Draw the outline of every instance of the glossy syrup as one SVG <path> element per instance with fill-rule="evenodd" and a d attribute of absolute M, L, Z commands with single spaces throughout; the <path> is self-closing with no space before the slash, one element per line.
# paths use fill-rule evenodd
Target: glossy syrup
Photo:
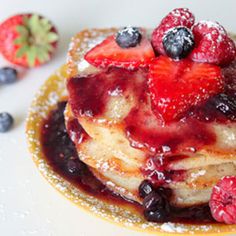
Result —
<path fill-rule="evenodd" d="M 44 154 L 48 163 L 54 171 L 78 188 L 87 193 L 95 197 L 111 203 L 127 205 L 136 209 L 139 210 L 139 204 L 135 203 L 131 203 L 125 200 L 120 196 L 112 192 L 103 184 L 95 177 L 86 164 L 79 160 L 76 149 L 73 143 L 69 137 L 66 130 L 64 116 L 64 110 L 67 102 L 61 102 L 55 110 L 51 111 L 48 117 L 44 122 L 42 126 L 41 133 L 41 142 Z M 80 125 L 76 120 L 72 120 L 68 125 L 69 132 L 72 132 L 76 140 L 81 142 L 88 137 Z"/>
<path fill-rule="evenodd" d="M 142 214 L 143 210 L 141 205 L 123 198 L 111 191 L 95 177 L 86 164 L 79 160 L 75 147 L 66 130 L 64 116 L 64 111 L 66 102 L 61 102 L 56 109 L 52 111 L 44 122 L 41 129 L 41 143 L 44 154 L 48 163 L 54 171 L 71 183 L 76 187 L 90 195 L 110 203 L 127 207 L 134 210 L 140 214 Z M 170 206 L 170 216 L 169 220 L 173 222 L 193 223 L 203 223 L 214 222 L 211 216 L 209 207 L 205 205 L 188 208 L 177 208 Z M 80 140 L 81 142 L 88 137 L 80 125 L 74 120 L 68 125 L 69 132 L 76 133 L 75 137 L 77 141 Z"/>
<path fill-rule="evenodd" d="M 143 83 L 141 82 L 144 80 L 138 81 L 142 74 L 144 77 L 146 73 L 145 71 L 130 71 L 123 69 L 112 68 L 107 71 L 102 71 L 101 73 L 89 76 L 77 77 L 72 78 L 67 82 L 67 87 L 69 94 L 69 102 L 73 112 L 77 116 L 85 116 L 89 118 L 93 118 L 102 115 L 106 109 L 106 105 L 110 97 L 114 96 L 118 96 L 125 93 L 130 90 L 136 91 L 137 96 L 141 97 L 144 93 Z"/>
<path fill-rule="evenodd" d="M 103 117 L 107 103 L 114 92 L 118 92 L 123 96 L 129 92 L 136 93 L 137 103 L 122 122 L 127 137 L 132 147 L 143 150 L 146 154 L 146 160 L 141 169 L 145 178 L 150 180 L 155 187 L 162 186 L 173 181 L 177 182 L 185 180 L 185 170 L 174 171 L 169 169 L 170 163 L 174 160 L 185 158 L 189 158 L 192 154 L 203 148 L 216 145 L 216 135 L 210 123 L 215 122 L 224 124 L 230 122 L 235 122 L 231 118 L 236 116 L 236 108 L 235 114 L 222 113 L 218 108 L 219 101 L 217 95 L 211 98 L 200 106 L 190 109 L 180 121 L 163 125 L 162 119 L 153 114 L 150 103 L 150 96 L 146 84 L 146 73 L 143 73 L 144 78 L 141 82 L 137 82 L 136 72 L 132 72 L 121 69 L 112 69 L 105 72 L 95 75 L 84 77 L 77 77 L 70 79 L 67 86 L 69 93 L 69 102 L 72 108 L 73 112 L 76 116 L 99 117 Z M 170 221 L 199 222 L 213 222 L 208 205 L 189 208 L 175 208 L 170 206 L 171 212 Z M 222 72 L 226 82 L 225 91 L 230 97 L 236 91 L 234 86 L 236 79 L 232 78 L 232 74 L 236 74 L 236 66 L 232 64 L 228 67 L 223 69 Z M 227 106 L 230 104 L 223 104 Z"/>

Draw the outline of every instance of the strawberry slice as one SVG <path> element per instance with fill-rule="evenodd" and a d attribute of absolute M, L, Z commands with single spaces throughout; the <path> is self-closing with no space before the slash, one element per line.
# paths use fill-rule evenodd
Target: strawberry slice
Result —
<path fill-rule="evenodd" d="M 212 215 L 216 221 L 221 222 L 223 222 L 227 224 L 236 224 L 236 176 L 226 176 L 221 179 L 213 189 L 212 191 L 211 198 L 209 203 Z"/>
<path fill-rule="evenodd" d="M 155 57 L 153 49 L 148 39 L 143 36 L 140 44 L 135 47 L 126 48 L 122 48 L 116 43 L 114 34 L 105 39 L 104 41 L 93 48 L 85 55 L 85 58 L 88 62 L 96 67 L 102 68 L 106 68 L 112 66 L 116 67 L 125 68 L 131 70 L 141 67 L 147 67 L 151 59 Z"/>
<path fill-rule="evenodd" d="M 188 59 L 184 59 L 179 61 L 175 61 L 165 56 L 160 56 L 151 62 L 150 68 L 148 84 L 151 96 L 152 106 L 153 111 L 158 117 L 162 116 L 163 120 L 167 122 L 182 118 L 186 111 L 193 106 L 196 106 L 202 103 L 209 98 L 209 97 L 218 93 L 222 90 L 223 84 L 221 70 L 218 66 L 205 63 L 196 63 Z"/>

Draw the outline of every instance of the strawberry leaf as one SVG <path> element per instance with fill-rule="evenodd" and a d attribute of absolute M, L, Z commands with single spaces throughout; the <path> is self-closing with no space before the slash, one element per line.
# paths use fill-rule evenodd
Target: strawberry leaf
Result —
<path fill-rule="evenodd" d="M 46 62 L 49 58 L 47 51 L 40 49 L 42 50 L 38 50 L 37 57 L 41 63 Z"/>
<path fill-rule="evenodd" d="M 16 57 L 19 58 L 25 55 L 27 52 L 29 48 L 29 46 L 27 45 L 25 45 L 21 47 L 17 50 L 16 55 Z"/>
<path fill-rule="evenodd" d="M 50 43 L 56 42 L 58 39 L 58 35 L 56 33 L 52 32 L 48 33 L 47 37 L 47 41 Z"/>
<path fill-rule="evenodd" d="M 22 36 L 19 37 L 14 40 L 14 44 L 18 45 L 27 44 L 27 39 L 29 38 Z"/>
<path fill-rule="evenodd" d="M 26 27 L 22 25 L 18 25 L 16 28 L 16 31 L 21 35 L 19 36 L 28 37 L 29 36 L 29 32 L 27 28 Z"/>
<path fill-rule="evenodd" d="M 39 16 L 35 14 L 33 15 L 29 18 L 28 25 L 30 29 L 33 34 L 38 34 L 36 33 L 40 32 L 39 20 Z"/>
<path fill-rule="evenodd" d="M 37 50 L 35 46 L 31 46 L 27 52 L 26 53 L 27 57 L 27 61 L 28 61 L 30 67 L 33 67 L 35 64 L 36 56 L 36 52 Z"/>
<path fill-rule="evenodd" d="M 46 18 L 42 18 L 40 21 L 40 22 L 42 26 L 45 30 L 45 31 L 49 32 L 51 30 L 52 26 L 52 24 L 50 24 L 50 23 Z"/>
<path fill-rule="evenodd" d="M 36 66 L 36 63 L 42 63 L 46 62 L 50 59 L 50 55 L 52 54 L 55 49 L 55 44 L 59 38 L 57 33 L 54 27 L 49 20 L 37 14 L 31 15 L 25 15 L 23 18 L 23 24 L 16 27 L 16 31 L 19 33 L 18 37 L 14 40 L 14 44 L 20 48 L 16 52 L 16 57 L 18 58 L 26 56 L 27 62 L 30 67 Z"/>
<path fill-rule="evenodd" d="M 45 45 L 46 50 L 49 52 L 53 52 L 54 49 L 52 45 L 50 44 L 46 44 L 48 45 Z"/>

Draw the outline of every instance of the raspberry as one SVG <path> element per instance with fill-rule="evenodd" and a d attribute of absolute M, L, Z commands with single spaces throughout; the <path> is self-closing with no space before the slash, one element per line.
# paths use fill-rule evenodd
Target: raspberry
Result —
<path fill-rule="evenodd" d="M 195 39 L 195 47 L 190 56 L 191 59 L 198 62 L 204 62 L 211 63 L 219 65 L 226 65 L 230 63 L 234 59 L 236 55 L 236 50 L 234 41 L 228 36 L 226 31 L 223 26 L 216 22 L 206 21 L 201 21 L 193 26 L 193 32 Z"/>
<path fill-rule="evenodd" d="M 166 55 L 165 50 L 164 50 L 162 41 L 165 34 L 168 30 L 174 27 L 180 26 L 184 26 L 188 28 L 192 27 L 195 21 L 195 18 L 193 14 L 186 8 L 177 8 L 172 11 L 164 18 L 163 19 L 158 27 L 153 31 L 152 36 L 152 44 L 156 52 L 163 55 Z"/>
<path fill-rule="evenodd" d="M 226 176 L 221 179 L 213 189 L 212 192 L 210 202 L 210 206 L 212 215 L 216 221 L 221 222 L 223 222 L 227 224 L 236 224 L 236 176 Z"/>

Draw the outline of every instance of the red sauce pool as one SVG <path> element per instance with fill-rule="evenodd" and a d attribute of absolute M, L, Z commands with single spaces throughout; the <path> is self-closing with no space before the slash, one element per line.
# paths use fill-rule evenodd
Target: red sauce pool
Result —
<path fill-rule="evenodd" d="M 61 102 L 55 110 L 51 111 L 48 117 L 44 122 L 42 126 L 41 133 L 41 142 L 44 154 L 48 163 L 53 169 L 57 173 L 78 188 L 87 193 L 97 198 L 116 204 L 128 205 L 129 206 L 137 209 L 138 210 L 142 208 L 138 204 L 133 202 L 131 203 L 120 196 L 112 192 L 103 184 L 95 177 L 86 164 L 79 160 L 76 149 L 68 134 L 66 130 L 64 116 L 64 110 L 67 102 Z M 84 132 L 82 127 L 77 123 L 74 120 L 70 125 L 71 130 L 69 131 L 76 133 L 75 138 L 82 141 L 86 137 L 86 133 Z"/>
<path fill-rule="evenodd" d="M 76 187 L 90 195 L 113 204 L 128 207 L 142 214 L 143 210 L 141 205 L 135 202 L 125 199 L 111 191 L 95 177 L 86 164 L 79 160 L 74 144 L 70 139 L 65 126 L 64 114 L 63 113 L 65 108 L 66 102 L 61 102 L 55 110 L 51 111 L 47 119 L 43 122 L 41 130 L 41 143 L 44 154 L 48 163 L 54 171 L 71 183 Z M 170 216 L 169 221 L 176 222 L 181 222 L 194 224 L 195 223 L 203 223 L 214 222 L 213 217 L 212 219 L 208 205 L 202 205 L 189 208 L 177 208 L 170 206 Z M 74 121 L 71 125 L 71 132 L 78 132 L 76 138 L 76 139 L 82 141 L 86 136 L 81 126 Z"/>

